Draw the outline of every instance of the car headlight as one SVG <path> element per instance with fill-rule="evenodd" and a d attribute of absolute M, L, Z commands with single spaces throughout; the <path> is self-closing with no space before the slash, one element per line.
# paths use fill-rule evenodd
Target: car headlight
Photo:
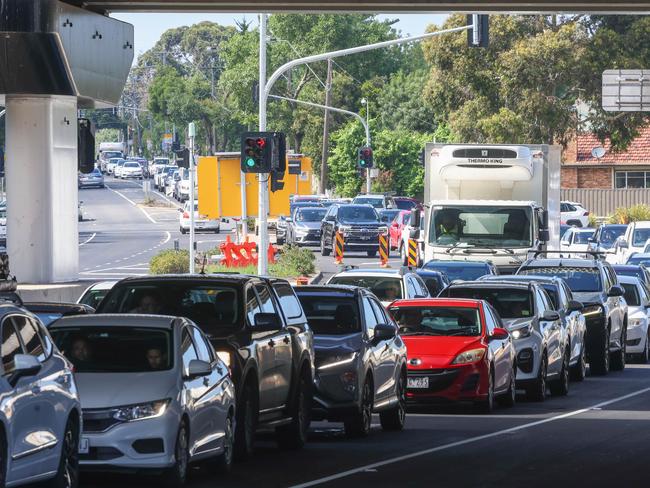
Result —
<path fill-rule="evenodd" d="M 513 339 L 519 339 L 529 337 L 531 333 L 531 328 L 530 326 L 526 326 L 510 331 L 510 333 Z"/>
<path fill-rule="evenodd" d="M 457 365 L 462 364 L 467 364 L 476 362 L 480 361 L 483 357 L 485 353 L 485 349 L 474 349 L 462 352 L 453 360 L 451 364 Z"/>
<path fill-rule="evenodd" d="M 308 234 L 308 229 L 305 227 L 296 227 L 296 235 L 300 236 L 304 236 Z"/>
<path fill-rule="evenodd" d="M 216 353 L 218 358 L 219 358 L 230 370 L 232 361 L 231 360 L 231 353 L 228 351 L 217 351 Z"/>
<path fill-rule="evenodd" d="M 171 400 L 172 399 L 165 399 L 152 402 L 126 406 L 114 409 L 113 418 L 119 421 L 126 422 L 146 419 L 158 417 L 163 415 Z"/>
<path fill-rule="evenodd" d="M 643 322 L 644 322 L 643 319 L 631 319 L 629 322 L 629 328 L 639 327 L 642 326 Z"/>
<path fill-rule="evenodd" d="M 387 234 L 388 232 L 388 227 L 386 226 L 380 226 L 378 229 L 379 234 Z"/>
<path fill-rule="evenodd" d="M 354 353 L 345 355 L 339 355 L 333 356 L 326 358 L 323 362 L 319 364 L 317 369 L 320 371 L 338 367 L 347 365 L 351 364 L 355 361 L 357 357 L 357 353 L 355 351 Z"/>

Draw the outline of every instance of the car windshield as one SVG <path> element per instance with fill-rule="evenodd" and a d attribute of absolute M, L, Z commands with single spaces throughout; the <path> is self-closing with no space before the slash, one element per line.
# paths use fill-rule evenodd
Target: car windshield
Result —
<path fill-rule="evenodd" d="M 327 211 L 324 207 L 323 209 L 308 209 L 300 210 L 296 211 L 295 220 L 298 222 L 318 222 L 322 221 Z"/>
<path fill-rule="evenodd" d="M 466 307 L 399 307 L 389 309 L 399 326 L 401 335 L 425 335 L 448 336 L 478 336 L 481 331 L 478 309 Z"/>
<path fill-rule="evenodd" d="M 624 294 L 624 298 L 628 306 L 640 306 L 640 299 L 638 291 L 636 285 L 631 283 L 620 283 L 623 287 L 625 292 Z"/>
<path fill-rule="evenodd" d="M 627 260 L 626 264 L 631 265 L 639 265 L 650 266 L 650 254 L 644 254 L 640 255 L 636 254 L 638 255 L 633 255 Z"/>
<path fill-rule="evenodd" d="M 412 210 L 413 208 L 417 206 L 417 202 L 410 200 L 395 200 L 395 204 L 398 209 L 401 210 Z"/>
<path fill-rule="evenodd" d="M 361 331 L 358 307 L 356 301 L 351 297 L 345 297 L 327 296 L 298 293 L 298 297 L 302 305 L 310 327 L 316 335 L 343 335 L 356 333 Z"/>
<path fill-rule="evenodd" d="M 647 240 L 650 239 L 650 228 L 646 228 L 642 229 L 637 229 L 633 231 L 632 245 L 636 247 L 640 247 L 644 246 Z"/>
<path fill-rule="evenodd" d="M 383 198 L 356 197 L 353 201 L 354 205 L 355 204 L 361 205 L 368 204 L 378 209 L 384 208 L 384 202 Z"/>
<path fill-rule="evenodd" d="M 508 248 L 531 247 L 532 223 L 532 212 L 530 208 L 521 208 L 486 206 L 460 206 L 456 207 L 434 207 L 430 224 L 428 241 L 432 246 L 457 247 L 504 247 Z"/>
<path fill-rule="evenodd" d="M 340 222 L 345 223 L 363 221 L 369 221 L 378 222 L 379 220 L 377 213 L 373 208 L 366 206 L 344 206 L 339 209 L 338 215 Z"/>
<path fill-rule="evenodd" d="M 401 283 L 401 278 L 369 276 L 343 275 L 333 277 L 329 284 L 338 284 L 359 286 L 370 290 L 382 301 L 391 301 L 403 298 Z"/>
<path fill-rule="evenodd" d="M 432 277 L 421 277 L 423 280 L 431 296 L 433 297 L 437 296 L 440 291 L 444 288 L 444 284 L 440 278 Z"/>
<path fill-rule="evenodd" d="M 487 274 L 491 274 L 488 266 L 484 264 L 480 264 L 468 263 L 460 261 L 459 262 L 449 263 L 430 261 L 423 266 L 427 269 L 436 270 L 445 273 L 450 281 L 458 280 L 467 281 L 473 281 Z"/>
<path fill-rule="evenodd" d="M 526 268 L 517 272 L 517 274 L 549 275 L 559 277 L 564 279 L 569 287 L 574 292 L 598 292 L 602 290 L 601 278 L 599 270 L 595 268 L 559 267 L 535 267 L 533 268 Z"/>
<path fill-rule="evenodd" d="M 219 330 L 243 327 L 244 320 L 240 311 L 242 308 L 239 290 L 232 284 L 220 283 L 206 284 L 186 283 L 182 281 L 165 281 L 154 284 L 127 284 L 114 288 L 108 296 L 101 303 L 97 311 L 104 313 L 159 314 L 186 317 L 193 321 L 208 335 L 219 334 Z"/>
<path fill-rule="evenodd" d="M 170 331 L 162 329 L 113 326 L 51 328 L 50 332 L 58 348 L 74 365 L 76 374 L 81 373 L 133 373 L 168 370 L 173 366 L 172 340 Z"/>
<path fill-rule="evenodd" d="M 491 304 L 502 318 L 507 319 L 515 319 L 531 317 L 534 312 L 533 297 L 531 292 L 527 289 L 506 288 L 501 285 L 497 288 L 459 287 L 452 287 L 447 289 L 445 295 L 454 298 L 466 298 L 484 300 Z"/>
<path fill-rule="evenodd" d="M 575 237 L 573 243 L 574 244 L 588 244 L 590 239 L 593 237 L 595 231 L 580 231 L 575 233 Z"/>
<path fill-rule="evenodd" d="M 624 234 L 628 226 L 607 226 L 602 228 L 600 233 L 599 242 L 600 246 L 606 249 L 613 247 L 615 240 Z"/>

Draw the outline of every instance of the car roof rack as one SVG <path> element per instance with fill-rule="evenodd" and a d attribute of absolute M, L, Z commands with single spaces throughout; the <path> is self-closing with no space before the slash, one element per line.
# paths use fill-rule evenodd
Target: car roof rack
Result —
<path fill-rule="evenodd" d="M 540 255 L 557 254 L 565 254 L 569 251 L 551 250 L 529 250 L 528 254 L 534 253 L 533 259 L 537 259 Z M 580 251 L 575 254 L 583 254 L 592 256 L 593 260 L 601 259 L 609 253 L 605 252 L 597 251 Z M 579 258 L 566 258 L 560 255 L 560 259 L 581 259 Z"/>

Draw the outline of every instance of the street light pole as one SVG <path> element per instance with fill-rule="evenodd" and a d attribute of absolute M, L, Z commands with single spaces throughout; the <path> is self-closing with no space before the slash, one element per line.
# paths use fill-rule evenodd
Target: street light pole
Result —
<path fill-rule="evenodd" d="M 268 241 L 267 208 L 268 192 L 268 180 L 271 174 L 263 173 L 258 175 L 259 182 L 258 201 L 258 275 L 266 275 L 268 272 L 268 253 L 267 255 Z M 260 132 L 266 131 L 266 110 L 267 102 L 266 79 L 266 63 L 267 59 L 266 55 L 267 35 L 267 14 L 263 13 L 260 16 L 259 68 L 259 128 Z"/>

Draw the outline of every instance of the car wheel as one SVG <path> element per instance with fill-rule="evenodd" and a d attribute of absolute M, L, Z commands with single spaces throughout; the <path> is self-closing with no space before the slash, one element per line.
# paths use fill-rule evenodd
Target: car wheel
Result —
<path fill-rule="evenodd" d="M 405 424 L 406 416 L 406 374 L 402 373 L 397 383 L 396 390 L 396 395 L 398 399 L 397 405 L 391 409 L 380 413 L 380 423 L 384 431 L 399 431 L 403 430 Z"/>
<path fill-rule="evenodd" d="M 551 383 L 550 386 L 551 394 L 555 396 L 567 396 L 569 389 L 569 370 L 570 352 L 567 350 L 565 353 L 563 358 L 562 367 L 559 378 Z"/>
<path fill-rule="evenodd" d="M 46 485 L 51 488 L 77 488 L 79 481 L 79 461 L 78 446 L 79 434 L 78 429 L 73 419 L 69 419 L 66 426 L 62 442 L 61 455 L 57 472 L 54 478 Z"/>
<path fill-rule="evenodd" d="M 215 473 L 226 473 L 230 472 L 232 467 L 234 454 L 234 421 L 233 414 L 229 413 L 225 421 L 223 443 L 223 452 L 211 463 L 211 471 Z"/>
<path fill-rule="evenodd" d="M 303 447 L 307 441 L 309 426 L 311 421 L 312 383 L 311 375 L 304 371 L 300 379 L 297 393 L 296 393 L 292 410 L 292 420 L 291 424 L 277 428 L 276 430 L 277 442 L 282 449 L 299 449 Z"/>
<path fill-rule="evenodd" d="M 321 255 L 324 257 L 326 257 L 330 255 L 330 250 L 325 247 L 325 241 L 323 236 L 321 239 Z"/>
<path fill-rule="evenodd" d="M 284 245 L 285 243 L 285 239 L 283 238 L 276 238 L 276 244 L 279 245 Z"/>
<path fill-rule="evenodd" d="M 355 438 L 365 437 L 370 433 L 373 407 L 373 388 L 370 379 L 366 379 L 362 391 L 361 403 L 359 407 L 359 411 L 344 420 L 344 426 L 345 432 L 348 437 Z"/>
<path fill-rule="evenodd" d="M 540 365 L 537 378 L 526 388 L 526 395 L 528 399 L 533 401 L 542 402 L 546 399 L 547 380 L 547 370 L 548 364 L 546 356 L 544 356 Z"/>
<path fill-rule="evenodd" d="M 244 387 L 237 411 L 235 431 L 235 459 L 239 461 L 245 461 L 252 457 L 254 450 L 254 437 L 257 424 L 258 409 L 257 404 L 257 395 L 254 386 L 249 383 Z"/>
<path fill-rule="evenodd" d="M 377 255 L 377 251 L 375 250 L 371 251 L 367 251 L 367 257 L 372 258 L 376 257 Z"/>
<path fill-rule="evenodd" d="M 614 371 L 624 371 L 626 364 L 626 328 L 625 325 L 622 331 L 620 339 L 621 345 L 620 349 L 612 354 L 611 363 L 611 369 Z"/>
<path fill-rule="evenodd" d="M 572 367 L 570 372 L 571 380 L 579 382 L 584 380 L 586 375 L 586 370 L 587 366 L 585 346 L 583 345 L 579 359 L 577 364 Z"/>
<path fill-rule="evenodd" d="M 512 371 L 509 386 L 507 392 L 503 395 L 497 398 L 497 402 L 502 406 L 507 407 L 513 407 L 516 402 L 516 366 Z"/>
<path fill-rule="evenodd" d="M 162 483 L 169 488 L 183 487 L 186 481 L 189 462 L 189 447 L 188 430 L 185 421 L 181 421 L 177 436 L 174 452 L 174 465 L 167 469 Z"/>
<path fill-rule="evenodd" d="M 493 411 L 494 407 L 494 375 L 491 367 L 488 376 L 488 384 L 487 395 L 485 399 L 477 402 L 475 406 L 478 413 L 489 414 Z"/>
<path fill-rule="evenodd" d="M 610 368 L 609 337 L 610 339 L 609 329 L 607 328 L 602 331 L 599 338 L 593 341 L 594 351 L 589 353 L 589 365 L 591 374 L 596 375 L 604 375 L 608 374 Z"/>

